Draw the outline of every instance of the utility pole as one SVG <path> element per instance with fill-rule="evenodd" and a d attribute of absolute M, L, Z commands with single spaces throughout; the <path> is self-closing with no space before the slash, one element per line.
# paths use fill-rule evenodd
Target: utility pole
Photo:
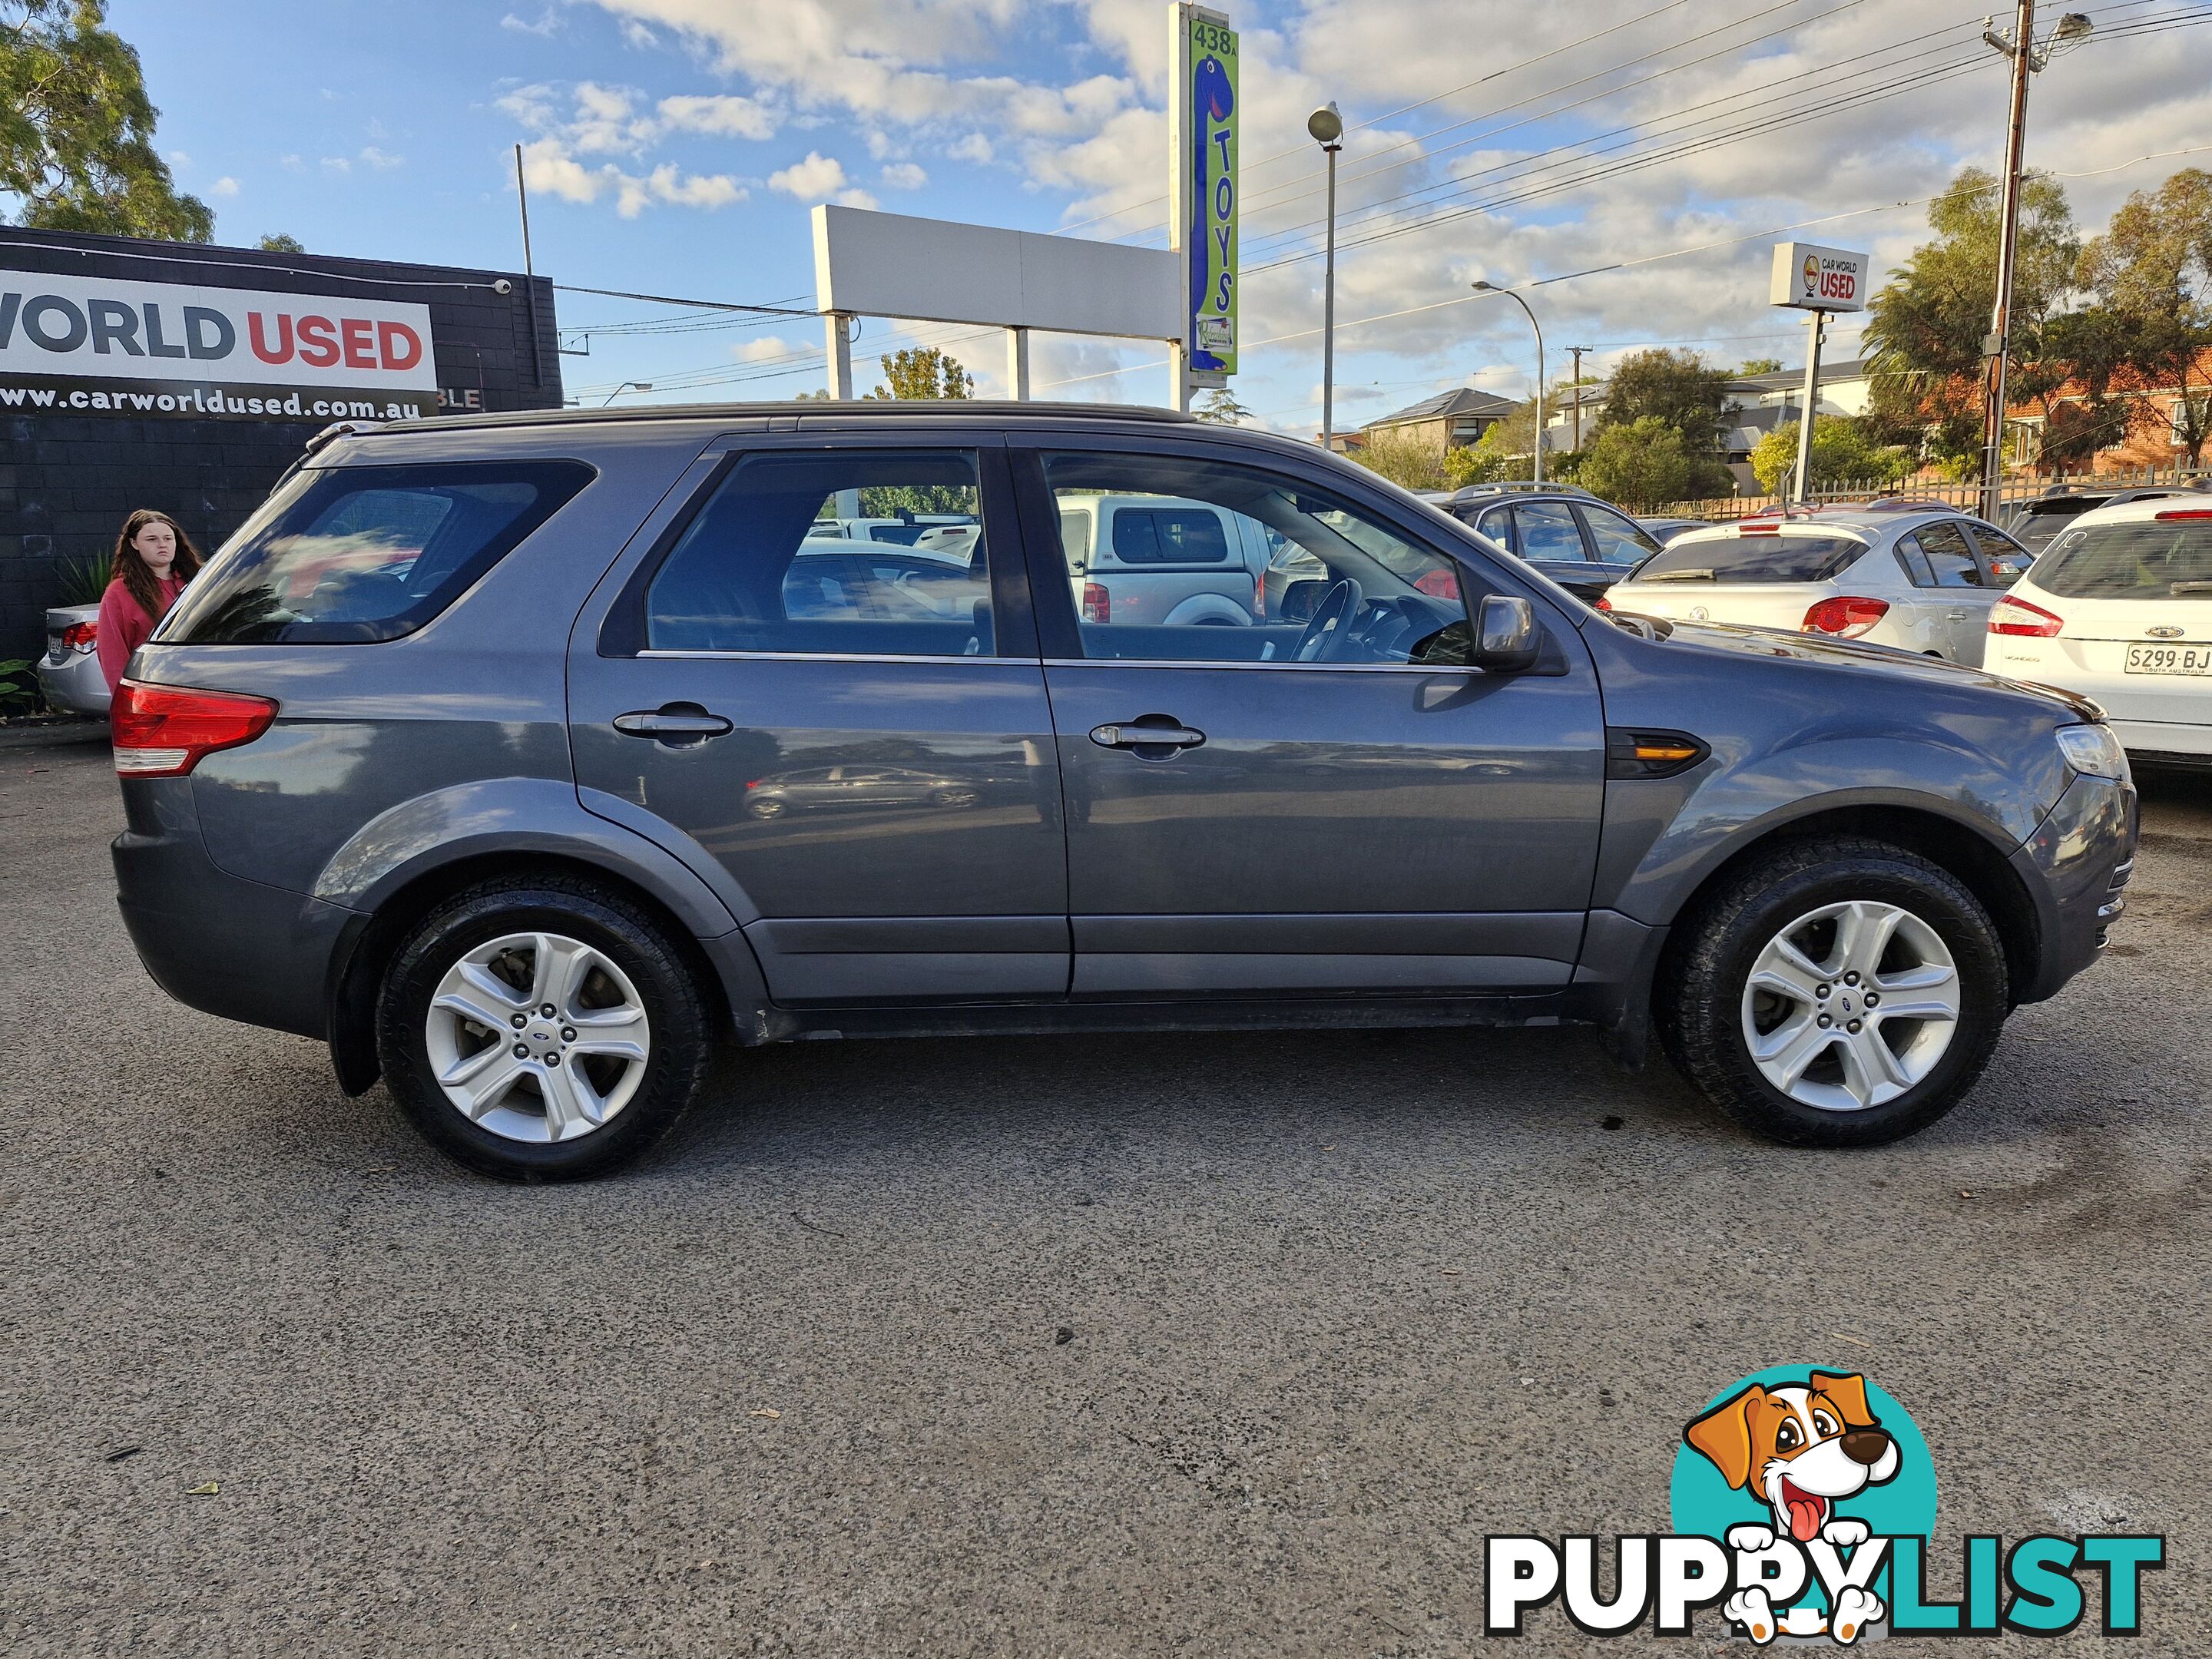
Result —
<path fill-rule="evenodd" d="M 2034 0 L 2018 0 L 2015 21 L 2008 34 L 1985 28 L 1984 42 L 2011 59 L 2012 72 L 2001 207 L 1999 255 L 1990 328 L 1983 346 L 1990 364 L 1986 374 L 1981 503 L 1981 516 L 1994 523 L 2001 511 L 2009 319 L 2014 283 L 2020 189 L 2022 182 L 2026 105 L 2030 76 L 2043 70 L 2055 54 L 2088 38 L 2093 20 L 2080 12 L 2063 15 L 2051 39 L 2039 49 L 2033 37 Z"/>
<path fill-rule="evenodd" d="M 1585 346 L 1571 346 L 1566 349 L 1571 352 L 1573 361 L 1571 386 L 1573 400 L 1572 411 L 1572 448 L 1578 453 L 1581 448 L 1581 429 L 1582 385 L 1581 365 L 1583 357 L 1595 349 Z"/>
<path fill-rule="evenodd" d="M 519 203 L 520 213 L 522 240 L 526 278 L 533 275 L 530 230 L 527 210 L 526 190 L 522 146 L 519 143 L 514 147 Z"/>

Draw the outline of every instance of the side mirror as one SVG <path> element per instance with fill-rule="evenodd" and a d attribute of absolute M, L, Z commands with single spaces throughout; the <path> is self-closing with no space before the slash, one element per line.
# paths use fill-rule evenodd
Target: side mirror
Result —
<path fill-rule="evenodd" d="M 1543 643 L 1530 600 L 1520 597 L 1491 593 L 1482 599 L 1478 614 L 1474 665 L 1491 674 L 1519 674 L 1535 667 Z"/>
<path fill-rule="evenodd" d="M 1330 584 L 1322 580 L 1305 579 L 1291 582 L 1285 588 L 1280 604 L 1279 621 L 1285 623 L 1304 623 L 1310 620 Z"/>

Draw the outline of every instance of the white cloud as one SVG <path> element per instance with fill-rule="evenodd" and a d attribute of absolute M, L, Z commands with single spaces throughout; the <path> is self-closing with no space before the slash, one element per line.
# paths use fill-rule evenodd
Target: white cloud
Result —
<path fill-rule="evenodd" d="M 804 160 L 769 175 L 769 188 L 806 203 L 828 201 L 856 208 L 874 209 L 878 201 L 869 191 L 852 185 L 841 161 L 811 150 Z"/>
<path fill-rule="evenodd" d="M 549 38 L 560 31 L 564 21 L 557 12 L 550 8 L 535 21 L 529 21 L 513 13 L 504 14 L 500 20 L 500 27 L 504 30 L 544 38 Z"/>
<path fill-rule="evenodd" d="M 945 153 L 953 159 L 986 165 L 994 160 L 995 153 L 990 140 L 981 133 L 970 133 L 951 145 Z"/>
<path fill-rule="evenodd" d="M 220 197 L 233 197 L 238 194 L 240 187 L 238 179 L 225 174 L 207 188 L 210 195 Z"/>
<path fill-rule="evenodd" d="M 352 162 L 349 158 L 340 156 L 327 156 L 321 159 L 320 166 L 328 170 L 340 173 L 351 172 Z"/>
<path fill-rule="evenodd" d="M 912 162 L 896 162 L 885 165 L 881 171 L 882 182 L 888 187 L 902 190 L 915 190 L 922 187 L 927 183 L 927 174 L 922 167 Z"/>
<path fill-rule="evenodd" d="M 759 100 L 738 95 L 683 95 L 661 98 L 656 108 L 664 126 L 675 130 L 756 140 L 767 140 L 774 136 L 779 125 L 775 111 Z"/>
<path fill-rule="evenodd" d="M 749 341 L 732 349 L 732 356 L 739 362 L 755 362 L 784 357 L 805 349 L 776 336 L 766 336 Z"/>
<path fill-rule="evenodd" d="M 304 171 L 304 162 L 298 154 L 286 154 L 280 157 L 280 166 L 289 172 L 297 173 Z"/>
<path fill-rule="evenodd" d="M 191 157 L 186 153 L 180 150 L 172 150 L 167 154 L 166 159 L 172 167 L 179 168 L 189 168 L 192 164 Z"/>
<path fill-rule="evenodd" d="M 376 170 L 388 170 L 404 165 L 405 158 L 386 153 L 375 146 L 372 145 L 364 148 L 359 154 L 359 159 L 365 164 Z"/>
<path fill-rule="evenodd" d="M 611 161 L 588 168 L 568 152 L 559 135 L 550 135 L 526 143 L 523 148 L 523 177 L 528 189 L 585 206 L 611 198 L 620 217 L 635 218 L 656 204 L 713 210 L 746 200 L 750 192 L 742 182 L 726 174 L 685 173 L 673 164 L 662 164 L 643 176 L 630 174 Z"/>
<path fill-rule="evenodd" d="M 620 27 L 625 46 L 633 50 L 655 50 L 660 46 L 659 39 L 649 27 L 634 20 L 624 20 Z"/>

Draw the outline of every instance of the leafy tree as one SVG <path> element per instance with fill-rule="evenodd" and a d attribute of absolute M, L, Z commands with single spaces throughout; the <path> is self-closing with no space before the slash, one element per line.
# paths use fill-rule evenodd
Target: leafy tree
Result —
<path fill-rule="evenodd" d="M 212 237 L 213 215 L 204 202 L 179 193 L 152 143 L 157 112 L 147 95 L 137 52 L 105 26 L 104 0 L 0 0 L 0 197 L 15 199 L 17 222 L 27 227 L 204 243 Z"/>
<path fill-rule="evenodd" d="M 1878 436 L 1893 441 L 1922 434 L 1934 455 L 1962 460 L 1979 452 L 1986 362 L 1983 354 L 1995 296 L 2002 205 L 1996 179 L 1982 168 L 1962 169 L 1929 210 L 1935 239 L 1921 246 L 1869 304 L 1869 324 L 1863 337 L 1874 375 L 1872 413 Z M 2062 186 L 2046 173 L 2029 173 L 2022 180 L 2008 352 L 2008 397 L 2049 409 L 2071 374 L 2053 325 L 2073 285 L 2081 247 Z"/>
<path fill-rule="evenodd" d="M 1864 483 L 1886 485 L 1914 471 L 1915 462 L 1900 450 L 1875 443 L 1859 422 L 1845 417 L 1826 417 L 1814 423 L 1811 459 L 1811 487 L 1817 489 Z M 1750 464 L 1763 489 L 1778 495 L 1796 468 L 1801 427 L 1797 421 L 1782 423 L 1763 438 L 1752 452 Z"/>
<path fill-rule="evenodd" d="M 1236 426 L 1250 418 L 1253 412 L 1236 399 L 1233 393 L 1225 387 L 1211 390 L 1193 413 L 1197 420 L 1206 422 Z"/>
<path fill-rule="evenodd" d="M 1447 464 L 1451 451 L 1442 437 L 1425 434 L 1414 429 L 1383 427 L 1368 432 L 1361 446 L 1349 452 L 1349 457 L 1407 489 L 1437 489 L 1447 487 Z"/>
<path fill-rule="evenodd" d="M 2208 373 L 2207 353 L 2212 351 L 2212 174 L 2191 167 L 2175 173 L 2154 191 L 2134 191 L 2114 215 L 2106 233 L 2082 251 L 2079 276 L 2117 325 L 2098 338 L 2110 351 L 2094 364 L 2130 392 L 2179 391 L 2172 425 L 2195 466 L 2212 431 L 2212 373 Z M 2122 428 L 2164 414 L 2139 398 L 2118 400 Z M 2094 415 L 2112 400 L 2091 397 L 2084 405 Z"/>
<path fill-rule="evenodd" d="M 907 349 L 878 358 L 889 385 L 879 385 L 871 397 L 889 400 L 965 400 L 974 396 L 975 378 L 958 362 L 936 347 Z"/>
<path fill-rule="evenodd" d="M 1783 366 L 1779 359 L 1761 357 L 1745 360 L 1737 372 L 1740 377 L 1747 378 L 1779 373 Z"/>
<path fill-rule="evenodd" d="M 1728 372 L 1711 368 L 1696 352 L 1655 348 L 1626 356 L 1609 377 L 1606 404 L 1595 423 L 1599 434 L 1616 427 L 1630 427 L 1646 418 L 1659 418 L 1680 432 L 1687 454 L 1707 457 L 1717 452 L 1724 425 Z"/>
<path fill-rule="evenodd" d="M 284 233 L 264 234 L 256 245 L 260 251 L 277 253 L 299 254 L 306 252 L 302 244 L 296 239 Z"/>
<path fill-rule="evenodd" d="M 1583 455 L 1579 475 L 1582 485 L 1601 496 L 1632 510 L 1646 510 L 1692 497 L 1696 461 L 1680 427 L 1660 415 L 1645 415 L 1627 424 L 1612 423 L 1603 426 Z"/>

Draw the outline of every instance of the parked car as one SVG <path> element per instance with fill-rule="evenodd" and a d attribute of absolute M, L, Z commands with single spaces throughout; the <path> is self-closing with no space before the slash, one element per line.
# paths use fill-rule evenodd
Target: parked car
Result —
<path fill-rule="evenodd" d="M 1606 595 L 1607 608 L 1657 617 L 1735 623 L 1858 640 L 1973 665 L 1981 664 L 1989 613 L 2029 559 L 2003 532 L 1948 508 L 1907 511 L 1831 508 L 1797 516 L 1771 516 L 1711 526 L 1680 536 Z"/>
<path fill-rule="evenodd" d="M 580 1177 L 635 1156 L 700 1093 L 713 1044 L 921 1033 L 1592 1024 L 1633 1064 L 1650 1034 L 1719 1109 L 1777 1140 L 1834 1146 L 1889 1141 L 1939 1117 L 1973 1085 L 2011 1007 L 2045 998 L 2098 957 L 2131 867 L 2136 802 L 2122 750 L 2087 700 L 1836 639 L 1601 616 L 1468 528 L 1354 465 L 1286 439 L 1127 408 L 872 403 L 459 416 L 386 425 L 314 451 L 211 562 L 133 659 L 112 723 L 127 826 L 113 845 L 124 921 L 155 980 L 195 1007 L 325 1041 L 348 1093 L 377 1081 L 429 1141 L 468 1166 L 509 1179 Z M 1069 574 L 1062 515 L 1142 501 L 1156 540 L 1298 547 L 1325 572 L 1310 616 L 1220 626 L 1090 612 Z M 951 617 L 792 609 L 790 574 L 825 502 L 879 486 L 973 504 L 981 599 Z M 299 591 L 291 575 L 405 504 L 416 556 L 386 582 Z M 795 810 L 821 768 L 896 775 L 861 811 Z M 746 797 L 775 786 L 787 811 L 752 811 Z"/>
<path fill-rule="evenodd" d="M 1594 602 L 1661 548 L 1662 542 L 1626 514 L 1580 489 L 1487 486 L 1462 489 L 1443 504 L 1446 511 L 1506 549 L 1579 598 Z"/>
<path fill-rule="evenodd" d="M 1711 521 L 1704 520 L 1669 518 L 1639 518 L 1634 521 L 1662 547 L 1680 535 L 1693 530 L 1706 528 Z"/>
<path fill-rule="evenodd" d="M 2056 484 L 2034 499 L 2017 505 L 2004 520 L 2005 529 L 2032 553 L 2038 552 L 2084 514 L 2108 506 L 2200 493 L 2198 487 L 2177 483 L 2166 486 L 2102 487 L 2076 484 Z"/>
<path fill-rule="evenodd" d="M 972 568 L 970 550 L 947 553 L 918 546 L 911 549 L 895 544 L 842 543 L 808 537 L 791 562 L 781 585 L 785 615 L 789 619 L 968 620 L 979 602 L 988 606 L 989 593 L 986 574 Z"/>
<path fill-rule="evenodd" d="M 1277 547 L 1256 522 L 1207 503 L 1154 495 L 1070 494 L 1059 501 L 1059 538 L 1071 586 L 1085 620 L 1176 626 L 1188 624 L 1247 626 L 1265 618 L 1265 575 Z"/>
<path fill-rule="evenodd" d="M 974 522 L 954 515 L 912 514 L 902 517 L 826 517 L 814 520 L 806 532 L 810 538 L 852 540 L 914 546 L 932 526 Z"/>
<path fill-rule="evenodd" d="M 99 715 L 106 714 L 111 696 L 97 655 L 99 603 L 49 609 L 45 612 L 46 651 L 37 665 L 37 678 L 47 707 L 62 712 Z"/>
<path fill-rule="evenodd" d="M 2212 503 L 2194 504 L 2168 497 L 2147 497 L 2084 513 L 2050 544 L 1990 615 L 1986 661 L 1990 668 L 2018 678 L 2059 686 L 2094 697 L 2106 711 L 2112 727 L 2135 759 L 2171 765 L 2212 766 Z"/>

